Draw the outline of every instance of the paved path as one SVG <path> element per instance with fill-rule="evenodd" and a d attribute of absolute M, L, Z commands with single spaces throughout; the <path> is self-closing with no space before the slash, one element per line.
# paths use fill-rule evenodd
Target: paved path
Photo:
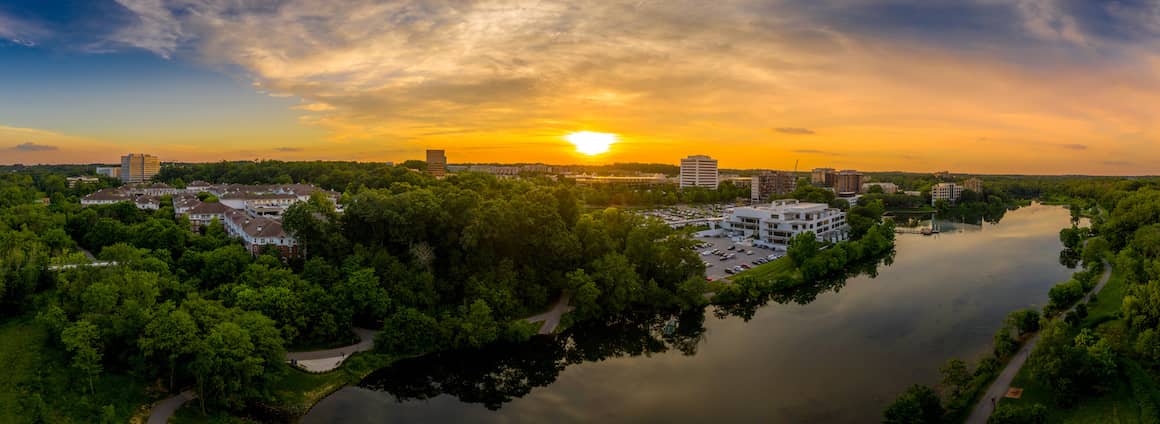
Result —
<path fill-rule="evenodd" d="M 563 314 L 575 309 L 569 305 L 570 298 L 570 294 L 564 293 L 549 310 L 541 314 L 526 318 L 529 323 L 544 322 L 537 334 L 544 335 L 553 334 L 558 326 L 561 318 Z"/>
<path fill-rule="evenodd" d="M 295 361 L 297 366 L 311 372 L 324 372 L 337 369 L 352 353 L 373 350 L 376 331 L 362 328 L 353 328 L 354 333 L 359 337 L 359 342 L 355 344 L 338 348 L 324 350 L 304 352 L 287 352 L 287 361 Z"/>
<path fill-rule="evenodd" d="M 147 424 L 166 424 L 175 412 L 183 405 L 188 402 L 198 397 L 191 391 L 185 391 L 175 396 L 161 401 L 153 405 L 148 419 Z"/>
<path fill-rule="evenodd" d="M 1040 335 L 1037 331 L 1011 359 L 995 381 L 991 385 L 964 423 L 971 424 L 985 424 L 990 416 L 994 409 L 990 399 L 1001 400 L 1005 396 L 1013 380 L 1027 360 L 1039 339 Z M 1093 294 L 1100 292 L 1108 281 L 1111 273 L 1111 267 L 1105 260 L 1104 264 L 1105 270 L 1100 281 L 1085 297 L 1070 308 L 1056 317 L 1061 317 L 1075 308 L 1079 304 L 1088 302 Z"/>
<path fill-rule="evenodd" d="M 373 349 L 375 336 L 378 332 L 369 329 L 355 328 L 352 330 L 360 339 L 358 343 L 343 347 L 324 350 L 304 352 L 288 352 L 286 356 L 287 361 L 295 360 L 300 367 L 312 372 L 326 372 L 337 368 L 347 358 L 353 353 L 367 351 Z M 156 403 L 149 414 L 148 424 L 166 424 L 172 416 L 181 406 L 198 397 L 191 391 L 186 391 Z"/>

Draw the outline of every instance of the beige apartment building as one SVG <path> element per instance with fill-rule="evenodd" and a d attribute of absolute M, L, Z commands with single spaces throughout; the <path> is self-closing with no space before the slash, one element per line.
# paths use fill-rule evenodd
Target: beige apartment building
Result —
<path fill-rule="evenodd" d="M 444 150 L 434 150 L 428 149 L 426 153 L 427 173 L 437 178 L 445 177 L 447 170 L 447 161 Z"/>
<path fill-rule="evenodd" d="M 719 181 L 718 165 L 718 161 L 706 155 L 694 155 L 680 160 L 680 175 L 679 180 L 681 188 L 699 187 L 702 188 L 717 189 Z"/>
<path fill-rule="evenodd" d="M 145 154 L 137 154 L 131 153 L 121 157 L 120 177 L 123 183 L 140 183 L 149 181 L 154 176 L 159 173 L 160 167 L 160 162 L 157 156 Z"/>

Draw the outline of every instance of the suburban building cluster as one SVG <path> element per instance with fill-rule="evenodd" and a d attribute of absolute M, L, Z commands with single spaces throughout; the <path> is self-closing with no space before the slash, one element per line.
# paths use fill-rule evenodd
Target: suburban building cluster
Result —
<path fill-rule="evenodd" d="M 283 213 L 294 203 L 306 201 L 316 192 L 321 192 L 337 205 L 340 193 L 321 189 L 309 184 L 251 185 L 215 184 L 196 181 L 183 188 L 176 188 L 163 183 L 141 184 L 130 184 L 115 188 L 102 189 L 81 199 L 82 206 L 101 205 L 129 202 L 141 209 L 156 210 L 160 208 L 160 197 L 172 196 L 175 215 L 188 217 L 192 232 L 216 220 L 222 223 L 227 233 L 242 240 L 248 251 L 255 255 L 269 247 L 277 248 L 284 256 L 291 257 L 302 255 L 297 241 L 283 229 L 281 219 Z M 197 196 L 202 193 L 207 193 L 217 198 L 216 201 L 203 201 Z"/>
<path fill-rule="evenodd" d="M 962 183 L 948 182 L 941 182 L 932 186 L 931 191 L 931 204 L 934 205 L 937 201 L 942 200 L 950 202 L 957 202 L 961 197 L 964 190 L 969 190 L 976 193 L 983 193 L 983 189 L 982 180 L 976 177 L 965 179 Z"/>
<path fill-rule="evenodd" d="M 121 157 L 121 165 L 109 167 L 96 167 L 95 172 L 98 175 L 105 176 L 111 178 L 118 178 L 125 183 L 143 183 L 148 181 L 160 172 L 160 161 L 158 157 L 147 154 L 131 153 Z"/>

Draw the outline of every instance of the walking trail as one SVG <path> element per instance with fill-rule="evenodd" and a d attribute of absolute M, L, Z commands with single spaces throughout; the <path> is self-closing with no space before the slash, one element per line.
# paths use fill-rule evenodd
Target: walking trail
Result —
<path fill-rule="evenodd" d="M 570 295 L 566 293 L 561 295 L 554 305 L 546 312 L 527 318 L 528 323 L 544 322 L 537 334 L 544 335 L 549 335 L 554 333 L 558 326 L 562 315 L 575 309 L 569 305 Z"/>
<path fill-rule="evenodd" d="M 985 424 L 995 408 L 990 399 L 1000 400 L 1005 396 L 1014 378 L 1025 363 L 1039 339 L 1040 335 L 1037 331 L 1011 359 L 995 381 L 991 385 L 972 411 L 965 424 Z M 1088 302 L 1093 294 L 1100 292 L 1108 281 L 1111 273 L 1111 266 L 1104 260 L 1105 270 L 1099 283 L 1081 300 L 1077 302 L 1070 308 L 1057 316 L 1062 316 L 1074 309 L 1077 305 Z"/>
<path fill-rule="evenodd" d="M 288 352 L 286 358 L 298 367 L 311 372 L 324 372 L 337 369 L 352 353 L 373 350 L 376 331 L 362 328 L 353 328 L 354 333 L 360 338 L 358 343 L 343 347 L 324 350 L 304 352 Z M 564 293 L 547 312 L 527 318 L 529 323 L 543 322 L 538 334 L 545 335 L 554 333 L 559 325 L 562 315 L 575 309 L 569 305 L 570 295 Z M 175 396 L 163 400 L 155 404 L 150 413 L 148 424 L 165 424 L 179 408 L 187 402 L 196 399 L 196 395 L 190 391 L 185 391 Z"/>
<path fill-rule="evenodd" d="M 325 350 L 302 352 L 287 352 L 286 361 L 294 361 L 298 367 L 311 372 L 325 372 L 335 369 L 353 353 L 373 350 L 376 331 L 360 328 L 354 328 L 353 332 L 359 337 L 359 343 L 343 347 Z M 174 396 L 163 400 L 155 404 L 150 412 L 147 424 L 165 424 L 182 405 L 198 397 L 191 391 L 186 391 Z"/>

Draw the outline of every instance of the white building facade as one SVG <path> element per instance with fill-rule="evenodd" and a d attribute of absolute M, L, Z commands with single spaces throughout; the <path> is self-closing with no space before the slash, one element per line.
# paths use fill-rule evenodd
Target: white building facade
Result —
<path fill-rule="evenodd" d="M 680 160 L 680 173 L 679 180 L 681 188 L 700 187 L 700 188 L 717 189 L 719 180 L 718 167 L 718 161 L 706 155 L 694 155 Z"/>
<path fill-rule="evenodd" d="M 960 199 L 963 190 L 963 186 L 953 183 L 938 183 L 931 187 L 931 204 L 934 205 L 939 200 L 945 200 L 949 202 L 954 202 Z"/>
<path fill-rule="evenodd" d="M 784 249 L 792 237 L 804 232 L 813 232 L 819 241 L 837 242 L 844 240 L 849 236 L 845 213 L 826 204 L 816 203 L 805 203 L 792 200 L 776 200 L 768 205 L 734 208 L 727 211 L 721 226 L 726 235 L 754 239 L 772 247 Z"/>

